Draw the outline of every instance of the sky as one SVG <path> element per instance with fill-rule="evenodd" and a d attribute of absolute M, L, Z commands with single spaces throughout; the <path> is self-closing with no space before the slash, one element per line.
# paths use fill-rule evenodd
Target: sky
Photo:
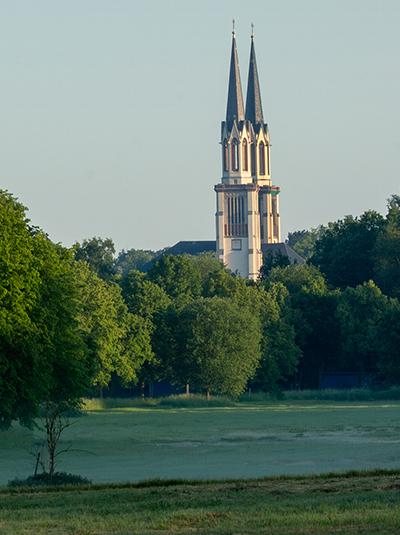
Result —
<path fill-rule="evenodd" d="M 370 209 L 386 214 L 387 197 L 400 193 L 400 4 L 399 0 L 255 0 L 251 2 L 218 0 L 148 0 L 0 0 L 0 178 L 0 189 L 8 190 L 27 208 L 30 221 L 47 232 L 52 240 L 68 247 L 91 237 L 112 238 L 118 251 L 131 248 L 157 250 L 184 240 L 215 240 L 215 185 L 221 181 L 220 126 L 225 118 L 233 17 L 244 96 L 246 91 L 252 20 L 265 123 L 270 127 L 272 183 L 280 187 L 280 208 L 282 239 L 295 230 L 315 228 L 350 214 L 357 216 Z"/>

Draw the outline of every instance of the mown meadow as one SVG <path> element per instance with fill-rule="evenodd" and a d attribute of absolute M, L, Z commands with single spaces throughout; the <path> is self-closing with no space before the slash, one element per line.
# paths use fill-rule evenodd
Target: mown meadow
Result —
<path fill-rule="evenodd" d="M 256 397 L 237 403 L 222 398 L 212 398 L 211 403 L 195 396 L 187 401 L 184 397 L 159 401 L 88 401 L 86 411 L 82 416 L 72 419 L 73 423 L 62 435 L 60 447 L 71 449 L 59 457 L 57 469 L 87 477 L 95 483 L 138 481 L 151 478 L 251 478 L 289 474 L 317 474 L 331 471 L 366 470 L 378 468 L 398 469 L 400 459 L 400 401 L 343 401 L 302 399 L 286 399 L 282 401 L 266 401 Z M 35 461 L 33 454 L 37 450 L 40 433 L 36 430 L 31 431 L 14 424 L 11 430 L 0 433 L 0 486 L 15 477 L 24 478 L 34 473 Z"/>
<path fill-rule="evenodd" d="M 65 430 L 60 446 L 72 448 L 61 456 L 57 469 L 78 474 L 91 479 L 94 485 L 55 488 L 0 488 L 0 534 L 66 534 L 87 535 L 151 533 L 270 533 L 397 533 L 400 527 L 400 431 L 399 418 L 400 400 L 367 400 L 367 394 L 361 392 L 357 395 L 342 396 L 314 394 L 303 394 L 303 399 L 267 400 L 262 396 L 251 396 L 236 403 L 224 398 L 211 398 L 211 403 L 197 396 L 154 400 L 87 400 L 85 414 L 73 419 L 73 425 Z M 0 434 L 0 464 L 1 486 L 14 477 L 25 478 L 33 473 L 35 461 L 32 455 L 39 442 L 39 432 L 14 425 L 11 429 Z"/>
<path fill-rule="evenodd" d="M 107 485 L 90 487 L 36 490 L 0 489 L 0 533 L 10 535 L 51 535 L 100 535 L 145 533 L 150 534 L 263 534 L 336 533 L 391 534 L 398 533 L 400 526 L 399 502 L 400 472 L 377 471 L 370 473 L 355 473 L 339 476 L 283 477 L 254 480 L 145 482 L 141 485 Z"/>

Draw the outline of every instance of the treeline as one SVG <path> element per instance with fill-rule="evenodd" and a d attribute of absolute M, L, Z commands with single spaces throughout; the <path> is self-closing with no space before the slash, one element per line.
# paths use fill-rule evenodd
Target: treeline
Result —
<path fill-rule="evenodd" d="M 109 239 L 92 238 L 68 250 L 51 242 L 44 232 L 30 225 L 25 208 L 6 192 L 0 192 L 0 425 L 6 429 L 14 419 L 29 425 L 37 415 L 41 403 L 51 401 L 71 409 L 78 407 L 82 396 L 90 392 L 101 395 L 111 385 L 129 386 L 161 380 L 207 392 L 224 393 L 237 397 L 247 387 L 279 394 L 282 388 L 317 388 L 321 371 L 370 373 L 380 383 L 393 384 L 400 380 L 399 352 L 400 324 L 399 286 L 400 224 L 399 197 L 391 197 L 387 217 L 369 211 L 358 218 L 349 217 L 314 231 L 293 233 L 289 238 L 298 253 L 308 239 L 308 262 L 302 265 L 288 265 L 288 258 L 271 258 L 265 263 L 260 281 L 247 281 L 227 271 L 213 255 L 185 256 L 164 255 L 144 274 L 136 270 L 158 254 L 151 251 L 122 251 L 116 261 L 114 243 Z"/>

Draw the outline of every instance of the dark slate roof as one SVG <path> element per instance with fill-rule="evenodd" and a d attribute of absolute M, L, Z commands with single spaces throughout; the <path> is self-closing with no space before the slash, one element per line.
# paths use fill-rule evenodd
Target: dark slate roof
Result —
<path fill-rule="evenodd" d="M 254 42 L 254 36 L 252 35 L 249 69 L 248 80 L 245 118 L 250 121 L 253 125 L 260 124 L 264 124 L 260 90 L 257 67 L 256 62 Z"/>
<path fill-rule="evenodd" d="M 181 241 L 169 248 L 149 262 L 141 267 L 140 270 L 142 272 L 147 272 L 152 266 L 154 261 L 159 260 L 164 254 L 181 255 L 186 254 L 195 255 L 206 252 L 216 252 L 216 240 L 212 241 Z"/>
<path fill-rule="evenodd" d="M 230 127 L 235 119 L 238 122 L 245 119 L 241 84 L 237 52 L 235 34 L 233 34 L 232 45 L 231 60 L 229 81 L 228 90 L 228 96 L 226 117 L 226 121 Z"/>
<path fill-rule="evenodd" d="M 290 247 L 285 243 L 277 243 L 273 244 L 262 244 L 262 253 L 264 258 L 267 254 L 270 249 L 275 256 L 279 250 L 283 256 L 287 256 L 292 264 L 295 260 L 297 264 L 301 264 L 306 263 L 304 259 Z"/>

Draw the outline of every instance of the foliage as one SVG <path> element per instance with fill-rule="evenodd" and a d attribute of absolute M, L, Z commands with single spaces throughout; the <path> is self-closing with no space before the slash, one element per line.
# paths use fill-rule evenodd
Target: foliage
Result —
<path fill-rule="evenodd" d="M 9 428 L 13 419 L 31 427 L 42 403 L 48 401 L 67 403 L 71 407 L 79 406 L 81 397 L 89 385 L 86 348 L 80 337 L 76 320 L 76 305 L 77 291 L 71 266 L 71 254 L 60 246 L 53 244 L 43 232 L 30 226 L 25 214 L 25 208 L 6 192 L 0 192 L 0 271 L 2 275 L 0 285 L 0 428 Z"/>
<path fill-rule="evenodd" d="M 388 201 L 388 212 L 385 226 L 381 231 L 377 238 L 372 251 L 372 256 L 374 264 L 374 279 L 382 291 L 388 296 L 400 298 L 400 208 L 399 204 L 400 200 L 399 196 L 392 196 Z"/>
<path fill-rule="evenodd" d="M 287 240 L 284 242 L 288 245 L 304 259 L 306 260 L 310 258 L 314 252 L 315 244 L 318 239 L 322 237 L 326 229 L 323 225 L 319 225 L 316 229 L 312 228 L 309 232 L 308 230 L 295 231 L 291 233 L 289 231 Z"/>
<path fill-rule="evenodd" d="M 247 310 L 230 300 L 215 297 L 199 299 L 190 303 L 178 311 L 168 311 L 173 316 L 170 320 L 170 332 L 171 341 L 165 349 L 163 360 L 174 381 L 179 384 L 191 384 L 207 391 L 228 394 L 235 398 L 243 391 L 249 378 L 254 375 L 260 356 L 260 327 L 258 318 Z"/>
<path fill-rule="evenodd" d="M 84 238 L 82 244 L 77 243 L 74 245 L 75 255 L 75 260 L 85 262 L 87 262 L 91 270 L 92 270 L 101 278 L 105 280 L 109 280 L 115 272 L 114 265 L 115 246 L 111 238 L 102 239 L 98 237 L 94 237 L 88 240 Z"/>
<path fill-rule="evenodd" d="M 30 476 L 25 479 L 20 479 L 16 478 L 8 482 L 8 488 L 33 487 L 38 487 L 49 486 L 54 487 L 74 485 L 91 485 L 92 481 L 79 475 L 69 474 L 65 472 L 54 472 L 52 475 L 48 473 L 42 473 L 35 476 Z"/>
<path fill-rule="evenodd" d="M 340 356 L 339 345 L 340 335 L 339 324 L 335 314 L 338 296 L 338 292 L 329 290 L 322 274 L 318 269 L 310 265 L 304 264 L 289 266 L 285 268 L 274 268 L 266 281 L 266 288 L 273 290 L 276 284 L 283 285 L 288 293 L 282 307 L 282 311 L 287 323 L 293 327 L 295 334 L 295 341 L 302 354 L 299 367 L 299 371 L 296 381 L 300 388 L 307 384 L 313 384 L 318 388 L 318 374 L 322 366 L 336 369 L 340 364 Z"/>
<path fill-rule="evenodd" d="M 95 272 L 90 270 L 86 263 L 78 261 L 73 264 L 77 283 L 80 289 L 80 295 L 78 315 L 79 324 L 82 336 L 88 348 L 91 371 L 92 383 L 98 386 L 101 392 L 103 388 L 107 386 L 111 378 L 111 374 L 115 372 L 124 384 L 135 383 L 139 369 L 145 360 L 151 359 L 152 355 L 150 343 L 150 334 L 142 317 L 129 313 L 126 305 L 121 295 L 121 291 L 118 285 L 112 282 L 106 282 L 97 276 Z"/>
<path fill-rule="evenodd" d="M 382 322 L 389 303 L 388 298 L 382 294 L 379 288 L 375 286 L 374 282 L 370 281 L 354 288 L 347 288 L 340 297 L 336 315 L 340 322 L 342 342 L 342 349 L 348 368 L 363 372 L 377 369 L 380 351 L 381 338 L 379 326 Z"/>
<path fill-rule="evenodd" d="M 152 267 L 147 273 L 148 280 L 156 284 L 162 288 L 170 298 L 174 299 L 179 306 L 183 305 L 200 296 L 201 292 L 201 279 L 199 269 L 196 264 L 189 259 L 182 255 L 167 255 L 161 256 L 161 259 L 153 263 Z"/>
<path fill-rule="evenodd" d="M 312 264 L 319 267 L 326 277 L 328 282 L 334 286 L 345 290 L 346 286 L 354 287 L 374 278 L 372 251 L 378 236 L 385 224 L 384 218 L 375 211 L 368 211 L 359 217 L 347 216 L 342 220 L 329 224 L 322 236 L 316 240 L 313 254 L 309 260 Z"/>
<path fill-rule="evenodd" d="M 197 267 L 199 271 L 200 275 L 202 281 L 204 281 L 208 275 L 220 271 L 223 267 L 222 262 L 218 259 L 217 254 L 209 251 L 193 255 L 186 254 L 185 257 L 192 261 Z"/>
<path fill-rule="evenodd" d="M 122 277 L 126 277 L 131 270 L 140 270 L 140 268 L 155 258 L 162 251 L 158 251 L 135 249 L 132 248 L 127 251 L 123 250 L 119 253 L 114 265 L 116 273 L 122 276 Z"/>
<path fill-rule="evenodd" d="M 288 309 L 289 293 L 282 284 L 272 284 L 267 293 L 262 286 L 259 290 L 261 299 L 260 318 L 262 327 L 261 350 L 262 355 L 256 375 L 250 383 L 273 395 L 281 395 L 282 386 L 289 377 L 296 373 L 302 352 L 295 342 L 295 329 L 290 323 L 290 318 L 287 313 Z"/>
<path fill-rule="evenodd" d="M 286 267 L 292 263 L 287 255 L 283 255 L 279 249 L 276 253 L 269 249 L 263 259 L 263 263 L 260 270 L 260 277 L 263 281 L 266 278 L 273 268 L 278 267 Z"/>

